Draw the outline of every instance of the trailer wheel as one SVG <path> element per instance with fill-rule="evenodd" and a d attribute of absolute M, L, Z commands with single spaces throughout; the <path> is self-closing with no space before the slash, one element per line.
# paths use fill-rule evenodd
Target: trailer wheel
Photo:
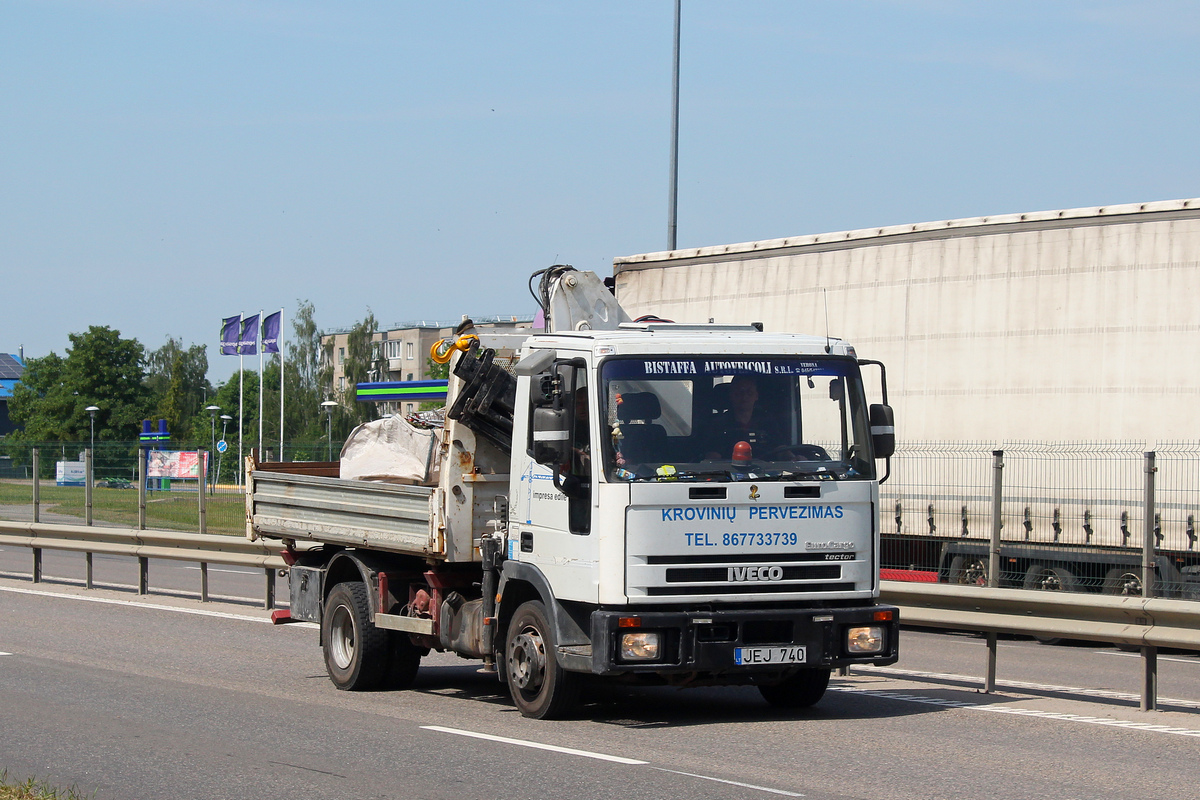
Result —
<path fill-rule="evenodd" d="M 960 556 L 952 558 L 949 574 L 949 582 L 953 584 L 984 586 L 988 585 L 988 562 L 986 558 L 978 556 Z"/>
<path fill-rule="evenodd" d="M 1030 566 L 1026 573 L 1023 583 L 1023 588 L 1032 590 L 1053 591 L 1076 591 L 1078 587 L 1075 577 L 1069 570 L 1059 567 L 1048 567 L 1043 565 L 1035 564 Z M 1039 643 L 1050 645 L 1058 644 L 1063 641 L 1062 637 L 1048 637 L 1034 636 Z"/>
<path fill-rule="evenodd" d="M 1142 596 L 1142 578 L 1138 571 L 1132 568 L 1114 567 L 1105 574 L 1103 585 L 1103 593 L 1108 595 L 1137 596 Z"/>
<path fill-rule="evenodd" d="M 377 688 L 386 673 L 389 661 L 389 640 L 386 631 L 376 628 L 369 620 L 367 589 L 361 582 L 346 582 L 335 585 L 327 600 L 322 620 L 322 627 L 325 661 L 329 677 L 336 687 L 343 690 L 361 691 Z"/>
<path fill-rule="evenodd" d="M 769 685 L 759 685 L 759 690 L 764 699 L 772 706 L 779 708 L 805 708 L 816 704 L 823 696 L 827 688 L 831 673 L 830 668 L 803 668 L 780 683 Z"/>
<path fill-rule="evenodd" d="M 543 604 L 539 601 L 528 601 L 518 607 L 508 627 L 504 667 L 511 696 L 517 708 L 524 716 L 539 719 L 561 718 L 570 712 L 578 701 L 579 677 L 563 669 L 556 661 L 554 632 Z"/>
<path fill-rule="evenodd" d="M 1051 591 L 1076 591 L 1078 587 L 1075 577 L 1069 570 L 1059 567 L 1049 567 L 1034 563 L 1027 571 L 1023 583 L 1024 589 Z"/>

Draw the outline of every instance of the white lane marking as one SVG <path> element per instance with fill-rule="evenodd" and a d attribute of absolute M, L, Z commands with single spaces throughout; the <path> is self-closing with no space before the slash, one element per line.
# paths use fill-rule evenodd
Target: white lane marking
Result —
<path fill-rule="evenodd" d="M 860 694 L 883 698 L 937 706 L 1041 718 L 1161 733 L 1165 733 L 1200 738 L 1200 730 L 1181 728 L 1141 722 L 1045 711 L 1007 707 L 995 704 L 979 704 L 935 698 L 898 692 L 875 690 L 853 687 L 830 687 L 830 691 Z"/>
<path fill-rule="evenodd" d="M 216 568 L 210 566 L 208 570 L 210 572 L 251 575 L 261 575 L 262 573 L 258 571 L 228 569 Z M 200 571 L 200 566 L 184 566 L 178 568 L 187 570 Z"/>
<path fill-rule="evenodd" d="M 14 654 L 7 652 L 0 652 L 0 656 L 10 656 Z"/>
<path fill-rule="evenodd" d="M 536 749 L 561 753 L 628 765 L 649 765 L 644 761 L 589 751 L 550 745 L 542 743 L 440 726 L 420 726 L 423 729 Z M 652 769 L 664 772 L 791 797 L 805 797 L 805 795 L 783 790 L 749 784 L 708 776 L 651 766 Z"/>
<path fill-rule="evenodd" d="M 805 795 L 788 791 L 707 776 L 662 768 L 658 767 L 650 767 L 653 769 L 673 774 L 701 779 L 774 794 L 793 797 L 805 797 Z"/>
<path fill-rule="evenodd" d="M 260 617 L 201 609 L 193 609 L 109 598 L 94 597 L 0 586 L 0 591 L 38 596 L 52 597 L 80 601 L 158 610 L 180 613 L 260 623 L 273 624 L 268 616 Z M 298 622 L 288 624 L 282 627 L 294 627 L 319 628 L 315 623 Z"/>
<path fill-rule="evenodd" d="M 1008 680 L 997 680 L 997 685 L 1015 689 L 1029 689 L 1133 701 L 1140 701 L 1140 695 L 1118 691 Z M 978 685 L 982 683 L 982 677 L 904 669 L 892 667 L 854 666 L 855 672 L 872 673 L 879 673 L 928 678 L 951 681 L 960 681 Z M 1191 708 L 1200 708 L 1200 701 L 1158 697 L 1159 705 L 1166 704 Z"/>
<path fill-rule="evenodd" d="M 556 746 L 525 740 L 516 739 L 440 726 L 421 726 L 423 729 L 526 747 L 595 759 L 605 761 L 629 765 L 644 765 L 648 762 L 600 753 Z"/>

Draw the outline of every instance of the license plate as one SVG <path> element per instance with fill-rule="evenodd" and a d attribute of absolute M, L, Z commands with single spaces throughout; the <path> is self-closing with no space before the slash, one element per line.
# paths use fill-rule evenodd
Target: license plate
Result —
<path fill-rule="evenodd" d="M 735 664 L 740 665 L 762 665 L 800 663 L 806 663 L 806 646 L 777 646 L 775 647 L 749 647 L 735 648 Z"/>

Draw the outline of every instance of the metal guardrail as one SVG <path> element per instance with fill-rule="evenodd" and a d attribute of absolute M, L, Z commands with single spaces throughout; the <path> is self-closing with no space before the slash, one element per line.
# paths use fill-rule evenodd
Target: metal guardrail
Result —
<path fill-rule="evenodd" d="M 172 531 L 8 521 L 0 520 L 0 545 L 31 548 L 33 556 L 32 580 L 39 583 L 42 578 L 42 550 L 61 550 L 85 553 L 85 586 L 90 589 L 94 587 L 92 554 L 96 553 L 134 557 L 139 561 L 138 594 L 149 593 L 149 558 L 156 558 L 200 563 L 200 600 L 208 602 L 208 568 L 209 563 L 263 569 L 266 579 L 264 609 L 275 608 L 275 575 L 286 566 L 276 547 L 238 537 Z"/>
<path fill-rule="evenodd" d="M 940 584 L 881 581 L 881 600 L 898 606 L 903 624 L 981 632 L 988 635 L 988 662 L 984 690 L 994 691 L 998 634 L 1003 633 L 1049 638 L 1064 638 L 1106 642 L 1141 647 L 1143 667 L 1142 710 L 1151 710 L 1157 707 L 1157 648 L 1164 647 L 1200 650 L 1200 603 L 1158 598 L 1069 593 Z"/>

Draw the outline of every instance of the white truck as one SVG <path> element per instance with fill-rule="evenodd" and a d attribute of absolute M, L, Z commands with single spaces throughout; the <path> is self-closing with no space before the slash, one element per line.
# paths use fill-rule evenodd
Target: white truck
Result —
<path fill-rule="evenodd" d="M 854 664 L 890 665 L 898 659 L 898 610 L 879 603 L 879 460 L 888 458 L 895 444 L 882 364 L 858 359 L 852 346 L 838 339 L 762 332 L 761 325 L 683 325 L 655 319 L 630 321 L 596 275 L 559 266 L 538 272 L 546 331 L 464 331 L 453 343 L 446 425 L 437 442 L 438 482 L 433 486 L 387 484 L 302 474 L 304 464 L 250 464 L 247 479 L 247 534 L 282 540 L 289 567 L 292 618 L 318 622 L 327 671 L 337 688 L 353 690 L 409 684 L 430 649 L 481 660 L 507 685 L 516 707 L 528 717 L 550 718 L 570 713 L 586 680 L 614 680 L 683 686 L 753 684 L 773 706 L 808 706 L 821 699 L 833 668 Z M 860 368 L 877 366 L 882 403 L 869 405 Z"/>

